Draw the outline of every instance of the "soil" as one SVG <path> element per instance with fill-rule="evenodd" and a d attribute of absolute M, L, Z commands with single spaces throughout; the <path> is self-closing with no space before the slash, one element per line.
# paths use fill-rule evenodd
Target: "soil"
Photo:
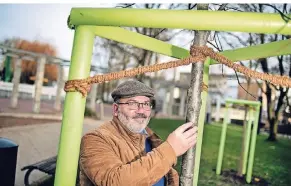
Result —
<path fill-rule="evenodd" d="M 241 176 L 243 177 L 237 175 L 237 171 L 236 171 L 232 169 L 230 170 L 226 170 L 222 171 L 221 177 L 222 176 L 223 176 L 223 180 L 228 183 L 232 183 L 234 185 L 241 185 L 246 184 L 246 175 Z M 252 176 L 252 180 L 250 184 L 247 185 L 251 185 L 262 186 L 267 186 L 269 185 L 267 181 L 263 178 L 253 175 Z"/>
<path fill-rule="evenodd" d="M 0 128 L 14 127 L 17 126 L 31 125 L 42 124 L 53 123 L 57 122 L 61 123 L 61 121 L 59 120 L 42 119 L 26 118 L 11 117 L 7 116 L 0 116 Z"/>

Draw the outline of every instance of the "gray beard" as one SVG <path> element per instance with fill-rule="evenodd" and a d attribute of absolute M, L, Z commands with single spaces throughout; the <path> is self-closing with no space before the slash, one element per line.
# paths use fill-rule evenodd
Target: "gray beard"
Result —
<path fill-rule="evenodd" d="M 150 118 L 151 117 L 145 118 L 140 118 L 143 120 L 137 120 L 129 117 L 122 113 L 123 112 L 118 111 L 118 118 L 124 126 L 126 126 L 128 129 L 129 130 L 134 133 L 139 133 L 143 131 L 145 129 L 149 122 Z"/>

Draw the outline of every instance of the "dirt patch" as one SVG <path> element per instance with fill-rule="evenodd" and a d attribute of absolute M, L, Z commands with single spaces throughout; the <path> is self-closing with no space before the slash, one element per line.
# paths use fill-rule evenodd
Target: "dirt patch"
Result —
<path fill-rule="evenodd" d="M 19 126 L 31 125 L 42 124 L 53 123 L 57 122 L 61 123 L 61 121 L 60 120 L 48 119 L 43 119 L 25 118 L 16 117 L 4 116 L 0 116 L 0 128 L 12 127 Z"/>
<path fill-rule="evenodd" d="M 237 171 L 236 171 L 232 169 L 230 170 L 226 170 L 222 171 L 221 176 L 223 177 L 222 180 L 226 183 L 230 183 L 234 185 L 241 185 L 246 184 L 246 175 L 241 176 L 243 177 L 237 175 Z M 268 181 L 263 178 L 253 175 L 252 178 L 252 180 L 250 184 L 247 185 L 266 186 L 270 185 L 266 182 Z M 214 170 L 215 172 L 215 169 Z"/>

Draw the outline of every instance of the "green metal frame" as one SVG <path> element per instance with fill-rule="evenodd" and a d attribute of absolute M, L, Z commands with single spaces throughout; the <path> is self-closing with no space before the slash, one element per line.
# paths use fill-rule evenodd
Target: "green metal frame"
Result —
<path fill-rule="evenodd" d="M 174 28 L 179 28 L 197 30 L 233 31 L 244 32 L 267 33 L 274 33 L 291 35 L 291 22 L 285 22 L 279 14 L 270 14 L 243 12 L 204 11 L 170 10 L 134 9 L 79 8 L 72 8 L 68 21 L 68 26 L 75 29 L 74 41 L 73 45 L 69 75 L 69 80 L 76 79 L 85 78 L 89 76 L 90 65 L 91 61 L 94 37 L 99 36 L 135 46 L 177 58 L 183 58 L 189 56 L 189 51 L 179 47 L 121 28 L 118 26 L 131 27 Z M 62 124 L 59 144 L 57 164 L 55 180 L 55 186 L 71 186 L 75 185 L 83 122 L 85 105 L 86 98 L 83 98 L 79 92 L 68 92 L 65 99 Z M 225 56 L 234 61 L 289 54 L 291 53 L 291 40 L 285 40 L 262 45 L 221 52 Z M 195 172 L 193 185 L 197 186 L 200 157 L 202 141 L 202 132 L 200 132 L 197 144 L 197 150 L 195 158 Z M 199 131 L 203 131 L 205 106 L 208 93 L 202 92 L 202 105 L 199 120 Z M 208 66 L 217 62 L 208 59 L 204 69 L 204 83 L 208 82 Z"/>
<path fill-rule="evenodd" d="M 233 99 L 226 99 L 225 103 L 226 107 L 225 112 L 222 129 L 219 149 L 216 170 L 216 174 L 221 174 L 222 163 L 226 138 L 227 127 L 229 119 L 228 117 L 229 115 L 228 111 L 232 103 L 233 104 L 244 106 L 249 106 L 248 111 L 249 119 L 247 125 L 247 130 L 243 139 L 245 139 L 244 147 L 245 151 L 242 153 L 244 153 L 243 164 L 243 172 L 241 173 L 245 174 L 246 173 L 246 169 L 247 167 L 247 171 L 246 182 L 249 183 L 251 182 L 253 166 L 255 150 L 256 142 L 257 130 L 258 126 L 260 109 L 261 103 L 258 101 L 241 100 Z M 251 132 L 251 126 L 253 126 L 252 135 Z"/>

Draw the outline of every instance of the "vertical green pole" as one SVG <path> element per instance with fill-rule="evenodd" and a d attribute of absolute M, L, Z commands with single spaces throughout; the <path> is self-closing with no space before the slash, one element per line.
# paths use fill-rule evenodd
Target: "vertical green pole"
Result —
<path fill-rule="evenodd" d="M 206 108 L 208 91 L 203 91 L 201 95 L 202 103 L 199 116 L 198 129 L 198 140 L 196 145 L 195 162 L 194 169 L 193 186 L 197 186 L 198 184 L 199 170 L 200 164 L 201 152 L 202 146 L 203 134 L 205 119 Z M 211 60 L 210 58 L 207 58 L 204 63 L 203 77 L 203 81 L 205 85 L 208 85 L 209 77 L 209 67 Z"/>
<path fill-rule="evenodd" d="M 57 186 L 75 186 L 76 179 L 80 145 L 83 126 L 84 113 L 85 107 L 86 98 L 83 98 L 79 92 L 68 92 L 65 99 L 62 124 L 59 145 L 57 163 L 55 180 L 54 185 Z M 92 53 L 93 49 L 94 35 L 89 26 L 79 26 L 76 27 L 72 52 L 71 60 L 71 64 L 69 72 L 69 80 L 76 79 L 87 78 L 89 75 Z"/>
<path fill-rule="evenodd" d="M 224 104 L 226 105 L 224 118 L 223 123 L 221 135 L 219 150 L 217 165 L 216 169 L 216 173 L 217 175 L 221 174 L 221 170 L 223 157 L 225 142 L 226 138 L 227 125 L 229 120 L 228 113 L 229 107 L 228 103 Z"/>
<path fill-rule="evenodd" d="M 11 78 L 11 57 L 10 56 L 6 56 L 5 65 L 5 77 L 4 81 L 7 82 L 9 82 Z"/>
<path fill-rule="evenodd" d="M 245 174 L 246 172 L 247 162 L 249 150 L 250 138 L 251 133 L 251 129 L 252 123 L 254 119 L 253 115 L 254 113 L 253 114 L 253 109 L 254 108 L 250 107 L 248 113 L 249 119 L 247 125 L 247 130 L 245 134 L 246 135 L 245 138 L 245 145 L 244 152 L 243 169 L 242 174 Z"/>
<path fill-rule="evenodd" d="M 255 108 L 255 121 L 253 123 L 253 127 L 251 141 L 250 152 L 249 157 L 247 170 L 247 174 L 246 179 L 247 183 L 249 183 L 251 182 L 253 166 L 255 151 L 256 142 L 257 132 L 258 124 L 259 120 L 259 116 L 260 112 L 259 113 L 260 105 L 257 105 Z"/>

